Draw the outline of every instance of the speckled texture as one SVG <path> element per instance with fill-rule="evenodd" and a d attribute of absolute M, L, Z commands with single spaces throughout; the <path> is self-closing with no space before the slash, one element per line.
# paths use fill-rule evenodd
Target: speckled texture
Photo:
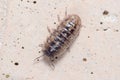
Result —
<path fill-rule="evenodd" d="M 0 3 L 0 80 L 120 80 L 120 62 L 119 64 L 120 58 L 120 0 L 1 0 Z M 50 66 L 44 62 L 45 61 L 41 59 L 38 63 L 34 63 L 34 59 L 43 54 L 39 51 L 41 50 L 40 44 L 44 43 L 44 42 L 49 34 L 47 30 L 48 25 L 50 29 L 54 29 L 56 28 L 58 23 L 57 19 L 57 15 L 60 15 L 60 18 L 63 19 L 65 15 L 65 10 L 67 6 L 67 10 L 68 14 L 74 14 L 72 13 L 79 15 L 81 18 L 83 27 L 81 29 L 79 37 L 77 39 L 73 45 L 63 58 L 55 65 L 55 69 L 53 71 Z M 107 11 L 108 13 L 105 12 Z"/>

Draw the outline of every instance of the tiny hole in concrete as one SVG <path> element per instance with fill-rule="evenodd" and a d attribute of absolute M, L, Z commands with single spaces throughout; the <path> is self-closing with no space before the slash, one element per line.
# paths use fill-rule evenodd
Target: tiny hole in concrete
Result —
<path fill-rule="evenodd" d="M 90 36 L 87 37 L 90 38 Z"/>
<path fill-rule="evenodd" d="M 21 48 L 24 49 L 23 45 Z"/>
<path fill-rule="evenodd" d="M 18 66 L 20 64 L 17 62 L 15 62 L 14 65 Z"/>
<path fill-rule="evenodd" d="M 100 24 L 103 24 L 103 22 L 100 22 Z"/>
<path fill-rule="evenodd" d="M 11 76 L 8 74 L 7 73 L 6 78 L 9 78 Z"/>
<path fill-rule="evenodd" d="M 108 15 L 110 13 L 106 10 L 104 10 L 103 15 Z"/>
<path fill-rule="evenodd" d="M 107 31 L 109 29 L 103 29 L 103 31 Z"/>
<path fill-rule="evenodd" d="M 93 74 L 93 72 L 90 73 Z"/>
<path fill-rule="evenodd" d="M 34 4 L 38 3 L 36 2 L 38 1 L 33 1 Z"/>
<path fill-rule="evenodd" d="M 56 22 L 53 23 L 56 24 Z"/>
<path fill-rule="evenodd" d="M 86 62 L 88 60 L 86 58 L 82 58 L 84 59 L 82 60 Z"/>

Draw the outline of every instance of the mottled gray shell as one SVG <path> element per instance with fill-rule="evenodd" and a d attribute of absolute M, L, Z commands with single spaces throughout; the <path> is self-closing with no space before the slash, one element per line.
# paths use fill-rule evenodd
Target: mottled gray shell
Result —
<path fill-rule="evenodd" d="M 79 33 L 81 26 L 81 21 L 79 16 L 77 15 L 68 15 L 58 26 L 56 30 L 53 31 L 47 39 L 47 41 L 46 41 L 42 50 L 44 54 L 45 55 L 53 61 L 55 57 L 56 58 L 57 58 L 59 54 L 60 55 L 63 54 L 71 45 L 75 39 L 76 39 L 79 34 Z"/>

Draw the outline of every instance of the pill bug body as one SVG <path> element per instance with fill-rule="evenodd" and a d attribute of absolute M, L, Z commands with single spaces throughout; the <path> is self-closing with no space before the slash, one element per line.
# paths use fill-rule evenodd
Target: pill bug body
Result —
<path fill-rule="evenodd" d="M 56 30 L 53 31 L 47 39 L 44 45 L 43 46 L 42 50 L 45 56 L 47 56 L 51 61 L 55 61 L 53 60 L 57 59 L 57 56 L 62 54 L 63 53 L 70 47 L 73 42 L 77 37 L 79 34 L 79 33 L 81 26 L 81 21 L 79 16 L 77 15 L 68 15 L 58 26 Z"/>

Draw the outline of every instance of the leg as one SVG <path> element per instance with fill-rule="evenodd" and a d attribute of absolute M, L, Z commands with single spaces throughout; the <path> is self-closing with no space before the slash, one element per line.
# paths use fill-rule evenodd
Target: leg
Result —
<path fill-rule="evenodd" d="M 50 34 L 52 33 L 52 32 L 48 26 L 47 25 L 47 29 Z"/>
<path fill-rule="evenodd" d="M 43 47 L 45 45 L 43 44 L 39 44 L 39 47 Z"/>
<path fill-rule="evenodd" d="M 57 14 L 58 22 L 62 21 L 60 19 L 60 18 L 59 14 L 58 16 Z"/>
<path fill-rule="evenodd" d="M 65 17 L 67 17 L 67 6 L 65 9 Z M 57 14 L 58 22 L 62 21 L 60 19 L 60 18 L 59 14 L 58 16 Z"/>
<path fill-rule="evenodd" d="M 34 59 L 34 62 L 36 62 L 40 61 L 40 58 L 44 56 L 44 54 Z"/>
<path fill-rule="evenodd" d="M 56 69 L 55 68 L 54 63 L 54 57 L 50 57 L 50 63 L 49 64 L 52 70 Z"/>
<path fill-rule="evenodd" d="M 65 9 L 65 17 L 67 17 L 67 6 Z"/>
<path fill-rule="evenodd" d="M 50 29 L 48 26 L 47 29 L 50 34 L 51 34 L 56 30 L 54 29 Z"/>

